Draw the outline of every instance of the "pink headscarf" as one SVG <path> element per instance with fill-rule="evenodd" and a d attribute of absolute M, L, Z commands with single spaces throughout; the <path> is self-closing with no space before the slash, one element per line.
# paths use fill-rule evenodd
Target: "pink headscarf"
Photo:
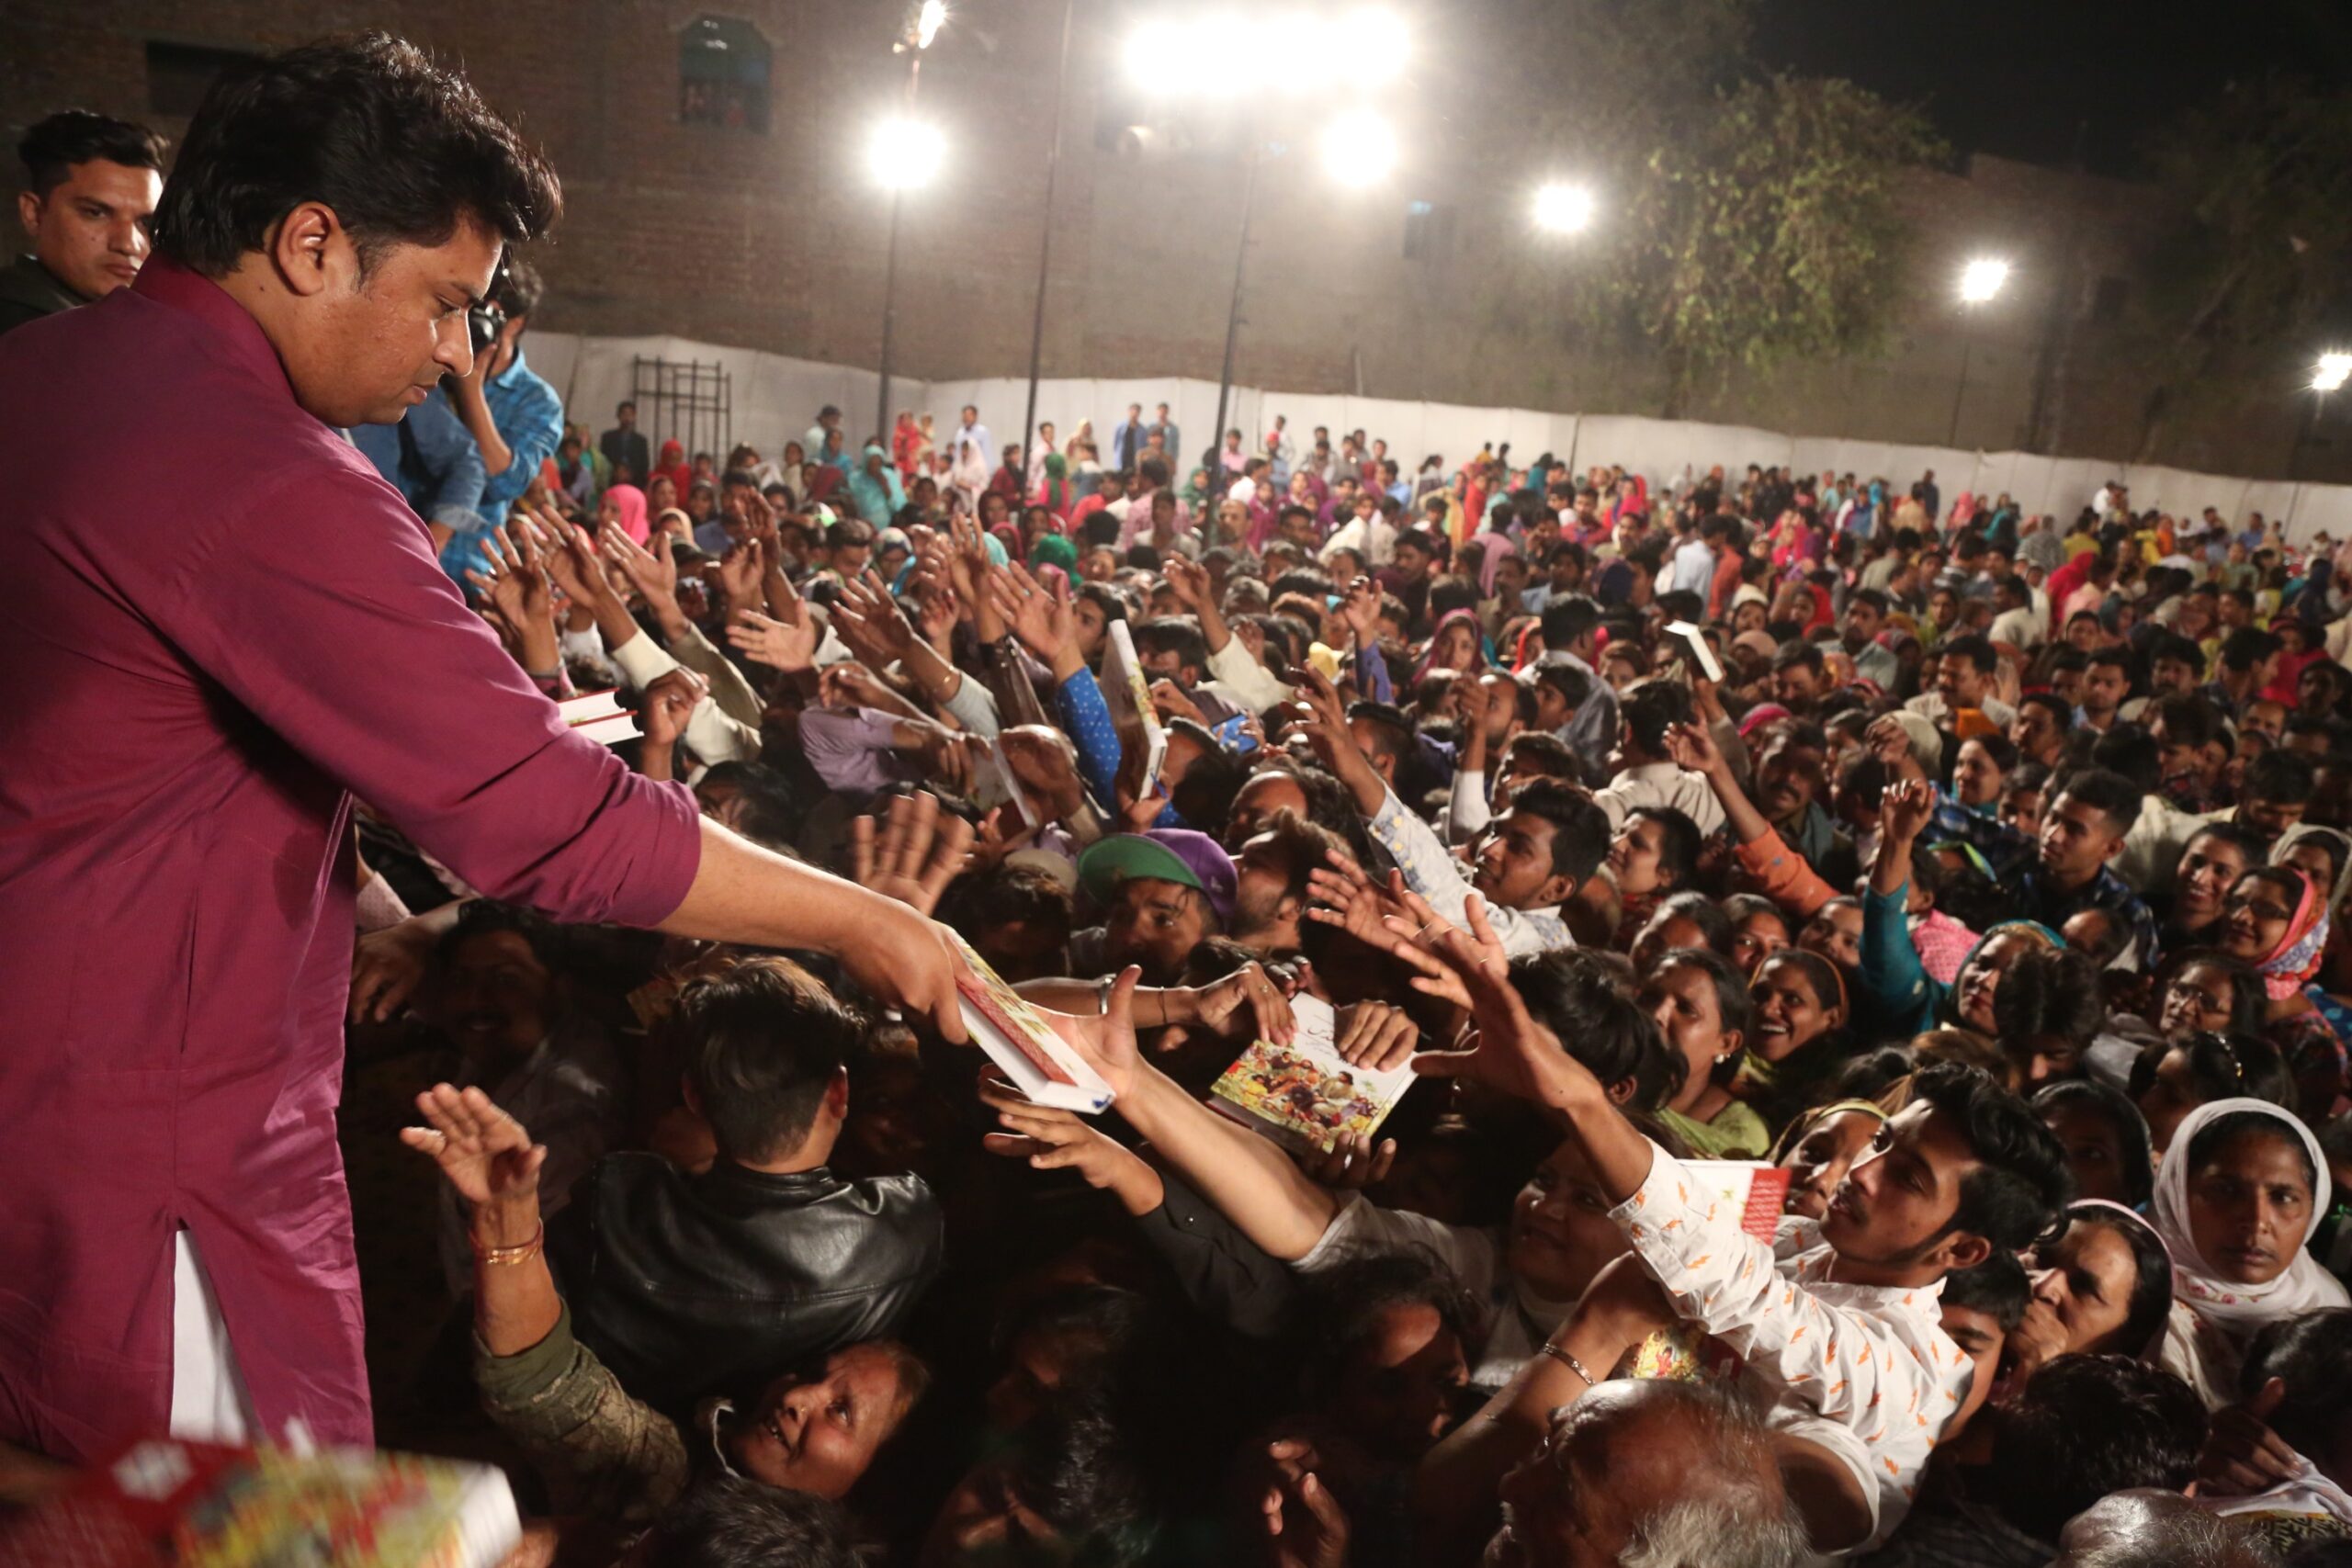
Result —
<path fill-rule="evenodd" d="M 605 494 L 616 502 L 618 525 L 633 542 L 643 546 L 649 537 L 648 502 L 645 491 L 634 485 L 617 484 L 608 487 Z"/>
<path fill-rule="evenodd" d="M 1449 627 L 1456 624 L 1464 625 L 1472 635 L 1471 663 L 1466 674 L 1476 676 L 1486 669 L 1483 635 L 1474 612 L 1466 608 L 1458 608 L 1445 614 L 1433 628 L 1428 646 L 1411 678 L 1412 684 L 1416 684 L 1431 671 L 1442 640 Z"/>

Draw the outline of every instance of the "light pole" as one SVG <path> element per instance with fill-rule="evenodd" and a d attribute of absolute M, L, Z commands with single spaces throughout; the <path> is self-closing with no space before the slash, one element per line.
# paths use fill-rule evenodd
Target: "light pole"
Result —
<path fill-rule="evenodd" d="M 1029 365 L 1027 396 L 1023 420 L 1023 484 L 1035 458 L 1034 455 L 1036 426 L 1035 413 L 1041 368 L 1042 335 L 1046 318 L 1053 207 L 1062 136 L 1066 85 L 1075 0 L 1065 0 L 1059 56 L 1055 86 L 1052 139 L 1048 149 L 1037 285 Z"/>
<path fill-rule="evenodd" d="M 893 50 L 909 54 L 910 66 L 900 115 L 877 128 L 872 150 L 875 176 L 891 191 L 876 428 L 887 449 L 891 441 L 890 401 L 891 364 L 895 324 L 895 285 L 902 191 L 926 183 L 935 171 L 944 149 L 936 130 L 912 118 L 922 60 L 946 18 L 945 0 L 922 0 Z"/>
<path fill-rule="evenodd" d="M 1259 164 L 1271 154 L 1254 106 L 1278 92 L 1298 68 L 1322 64 L 1337 54 L 1353 62 L 1356 81 L 1366 87 L 1383 85 L 1401 73 L 1410 42 L 1401 17 L 1378 6 L 1366 6 L 1325 24 L 1300 12 L 1266 18 L 1219 10 L 1186 21 L 1162 17 L 1144 23 L 1126 39 L 1126 67 L 1141 83 L 1155 88 L 1170 79 L 1205 85 L 1210 95 L 1247 104 L 1244 188 L 1216 419 L 1204 461 L 1213 496 L 1223 495 L 1224 452 Z M 1342 183 L 1365 187 L 1384 179 L 1397 161 L 1396 138 L 1385 120 L 1364 109 L 1343 112 L 1318 138 L 1326 167 Z M 1213 539 L 1213 509 L 1201 524 L 1204 543 Z"/>
<path fill-rule="evenodd" d="M 2010 269 L 2007 262 L 1999 259 L 1981 258 L 1969 262 L 1962 270 L 1958 295 L 1966 318 L 1962 365 L 1955 393 L 1947 442 L 1948 446 L 1957 446 L 1958 429 L 1973 357 L 1973 348 L 1979 318 L 1979 308 L 1997 296 L 2005 285 Z"/>

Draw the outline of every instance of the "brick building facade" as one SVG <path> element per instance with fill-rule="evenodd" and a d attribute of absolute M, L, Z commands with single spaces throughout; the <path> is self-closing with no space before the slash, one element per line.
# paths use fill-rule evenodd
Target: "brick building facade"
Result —
<path fill-rule="evenodd" d="M 56 107 L 86 106 L 177 130 L 223 51 L 265 51 L 341 28 L 386 27 L 463 65 L 483 94 L 549 150 L 570 209 L 557 241 L 538 257 L 551 288 L 546 327 L 593 333 L 659 333 L 867 367 L 878 358 L 888 206 L 865 167 L 865 133 L 904 87 L 906 62 L 890 49 L 902 13 L 890 0 L 350 0 L 303 9 L 243 0 L 17 0 L 0 66 L 0 125 L 11 133 Z M 1702 388 L 1684 417 L 1877 441 L 1942 444 L 1956 421 L 1960 445 L 2155 461 L 2210 471 L 2319 479 L 2352 479 L 2352 449 L 2334 457 L 2289 378 L 2164 434 L 2143 454 L 2145 383 L 2129 369 L 2143 259 L 2161 209 L 2148 189 L 1980 157 L 1965 174 L 1922 172 L 1905 196 L 1925 239 L 1910 299 L 1885 357 L 1797 367 Z M 1577 266 L 1576 242 L 1532 232 L 1512 151 L 1463 146 L 1464 118 L 1408 126 L 1406 166 L 1374 191 L 1338 189 L 1275 105 L 1264 133 L 1290 148 L 1261 165 L 1236 375 L 1263 387 L 1586 412 L 1657 413 L 1664 379 L 1656 363 L 1577 353 L 1503 282 Z M 1242 162 L 1230 148 L 1136 155 L 1115 133 L 1136 95 L 1113 86 L 1127 0 L 1080 4 L 1053 231 L 1044 371 L 1059 376 L 1217 376 L 1240 216 Z M 964 0 L 922 69 L 921 107 L 950 131 L 952 157 L 938 182 L 905 199 L 899 266 L 897 367 L 932 379 L 1023 373 L 1027 364 L 1062 7 L 1046 0 Z M 2014 263 L 2011 287 L 1970 322 L 1950 292 L 1962 261 L 1983 252 Z"/>

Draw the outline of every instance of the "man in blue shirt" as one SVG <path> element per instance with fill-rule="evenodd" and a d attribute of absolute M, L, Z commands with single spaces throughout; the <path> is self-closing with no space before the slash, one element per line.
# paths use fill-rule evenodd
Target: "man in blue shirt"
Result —
<path fill-rule="evenodd" d="M 353 441 L 432 527 L 443 568 L 462 583 L 466 569 L 496 570 L 481 546 L 481 536 L 503 519 L 562 440 L 562 404 L 556 389 L 528 368 L 519 342 L 544 291 L 536 271 L 521 261 L 510 261 L 494 282 L 488 302 L 504 312 L 504 320 L 490 344 L 475 355 L 470 375 L 446 379 L 398 425 L 361 425 L 352 431 Z"/>

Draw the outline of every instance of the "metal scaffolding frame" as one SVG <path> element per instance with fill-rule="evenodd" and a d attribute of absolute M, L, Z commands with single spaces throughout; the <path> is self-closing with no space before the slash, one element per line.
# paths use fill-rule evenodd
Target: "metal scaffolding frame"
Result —
<path fill-rule="evenodd" d="M 695 452 L 710 452 L 722 468 L 731 445 L 732 376 L 722 362 L 676 362 L 637 355 L 632 364 L 632 397 L 639 406 L 639 423 L 656 454 L 664 441 L 679 440 L 690 461 Z"/>

